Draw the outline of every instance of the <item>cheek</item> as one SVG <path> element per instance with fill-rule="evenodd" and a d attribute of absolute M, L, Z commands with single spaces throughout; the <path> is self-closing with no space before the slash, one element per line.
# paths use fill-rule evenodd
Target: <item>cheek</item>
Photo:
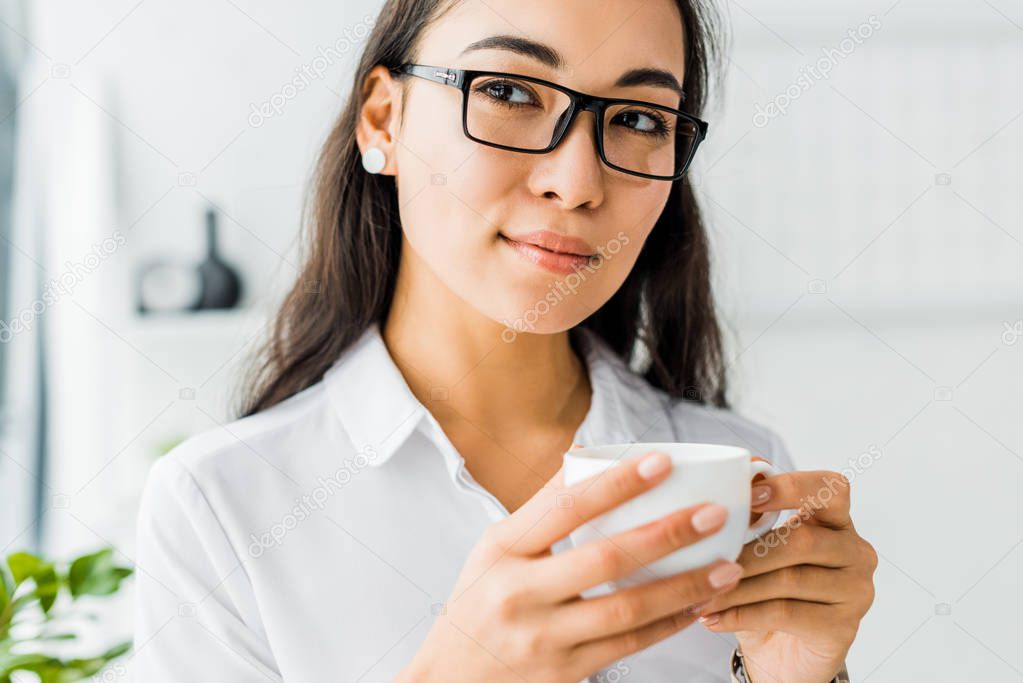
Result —
<path fill-rule="evenodd" d="M 406 240 L 417 258 L 408 260 L 411 266 L 430 270 L 430 278 L 414 277 L 415 282 L 439 282 L 453 295 L 487 315 L 499 320 L 499 313 L 513 308 L 515 303 L 508 298 L 514 291 L 500 273 L 496 233 L 498 228 L 473 206 L 486 206 L 487 197 L 467 196 L 469 189 L 458 185 L 426 183 L 406 188 L 407 177 L 402 177 L 399 195 L 399 214 Z M 474 188 L 490 187 L 485 183 L 475 183 Z M 450 181 L 458 177 L 457 173 L 444 179 Z M 440 302 L 445 295 L 434 300 Z"/>
<path fill-rule="evenodd" d="M 410 174 L 403 168 L 400 175 L 399 214 L 407 239 L 445 281 L 474 277 L 478 280 L 490 265 L 488 261 L 494 257 L 497 233 L 500 228 L 493 217 L 503 197 L 507 197 L 513 186 L 503 181 L 499 172 L 490 173 L 469 163 L 458 163 L 475 154 L 471 149 L 465 154 L 457 155 L 457 160 L 449 164 L 453 171 L 440 171 L 437 163 L 433 168 L 416 170 Z"/>
<path fill-rule="evenodd" d="M 498 321 L 522 309 L 536 297 L 536 280 L 532 277 L 532 285 L 519 281 L 521 274 L 512 273 L 514 265 L 497 235 L 502 228 L 501 220 L 516 220 L 515 210 L 506 208 L 513 203 L 514 194 L 522 185 L 521 175 L 506 158 L 465 139 L 459 129 L 457 138 L 448 145 L 431 149 L 430 166 L 425 164 L 419 154 L 408 149 L 399 156 L 399 214 L 406 238 L 423 264 L 457 296 L 484 314 Z"/>
<path fill-rule="evenodd" d="M 426 264 L 440 280 L 457 292 L 464 288 L 464 282 L 471 278 L 480 260 L 480 254 L 484 250 L 489 230 L 477 215 L 468 216 L 464 206 L 451 198 L 451 195 L 433 186 L 427 185 L 400 208 L 401 221 L 406 238 L 420 260 Z"/>

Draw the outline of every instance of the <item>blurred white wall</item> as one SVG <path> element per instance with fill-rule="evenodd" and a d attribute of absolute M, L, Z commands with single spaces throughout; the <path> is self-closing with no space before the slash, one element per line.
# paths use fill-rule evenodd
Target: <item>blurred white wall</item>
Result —
<path fill-rule="evenodd" d="M 1023 372 L 1023 234 L 1018 157 L 1023 145 L 1023 97 L 1016 74 L 1023 63 L 1023 7 L 1009 0 L 831 2 L 746 0 L 726 3 L 735 34 L 726 97 L 707 115 L 711 134 L 692 173 L 712 222 L 718 292 L 731 332 L 735 395 L 739 410 L 780 430 L 801 469 L 853 468 L 854 521 L 881 554 L 876 602 L 848 659 L 853 681 L 1023 679 L 1018 613 L 1023 597 L 1014 579 L 1023 573 L 1016 484 L 1023 472 Z M 61 554 L 110 542 L 131 558 L 134 509 L 141 482 L 162 443 L 223 421 L 238 361 L 297 268 L 296 235 L 302 191 L 318 146 L 343 101 L 362 36 L 379 6 L 376 2 L 278 4 L 254 1 L 38 0 L 32 7 L 31 53 L 44 68 L 20 109 L 23 116 L 94 106 L 112 130 L 116 214 L 104 234 L 123 233 L 127 242 L 52 310 L 66 334 L 55 351 L 62 369 L 55 388 L 76 387 L 78 402 L 58 407 L 56 463 L 51 471 L 49 545 Z M 156 256 L 201 257 L 202 209 L 210 200 L 223 210 L 222 251 L 246 275 L 245 311 L 187 319 L 139 320 L 130 311 L 133 268 Z M 306 67 L 324 72 L 297 93 L 285 88 Z M 252 109 L 277 96 L 282 113 L 260 121 Z M 50 228 L 73 249 L 74 220 Z M 769 104 L 784 105 L 785 113 L 767 114 Z"/>
<path fill-rule="evenodd" d="M 1023 60 L 1023 7 L 1011 2 L 904 2 L 835 3 L 730 2 L 736 42 L 726 103 L 698 172 L 716 227 L 721 289 L 737 322 L 744 409 L 782 431 L 801 469 L 836 469 L 853 475 L 853 520 L 880 553 L 876 602 L 865 619 L 849 659 L 853 681 L 1023 680 L 1020 631 L 1014 615 L 1023 605 L 1023 552 L 1015 483 L 1023 473 L 1023 238 L 1019 159 L 1023 144 L 1023 94 L 1016 83 Z M 772 102 L 785 114 L 766 110 Z"/>

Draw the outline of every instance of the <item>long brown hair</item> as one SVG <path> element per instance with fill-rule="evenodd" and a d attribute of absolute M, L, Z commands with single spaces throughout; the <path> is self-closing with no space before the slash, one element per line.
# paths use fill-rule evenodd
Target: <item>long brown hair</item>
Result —
<path fill-rule="evenodd" d="M 320 151 L 311 188 L 312 214 L 308 224 L 308 254 L 301 271 L 273 320 L 270 336 L 259 351 L 243 387 L 239 416 L 260 412 L 313 385 L 372 322 L 384 323 L 393 296 L 402 243 L 395 178 L 363 171 L 355 131 L 364 100 L 363 83 L 376 64 L 391 67 L 418 60 L 419 39 L 424 30 L 458 4 L 460 0 L 387 0 L 368 38 L 353 79 L 352 94 Z M 667 202 L 623 286 L 598 310 L 580 324 L 598 333 L 616 353 L 629 361 L 638 342 L 648 363 L 641 373 L 650 384 L 684 400 L 728 407 L 722 339 L 711 290 L 709 247 L 705 227 L 687 175 L 672 184 Z M 711 79 L 719 74 L 723 45 L 713 6 L 701 0 L 677 0 L 686 40 L 685 110 L 699 117 L 704 107 Z"/>

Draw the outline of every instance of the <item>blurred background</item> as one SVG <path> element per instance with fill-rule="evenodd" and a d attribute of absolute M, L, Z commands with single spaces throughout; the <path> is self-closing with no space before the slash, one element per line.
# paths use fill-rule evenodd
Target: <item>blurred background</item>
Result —
<path fill-rule="evenodd" d="M 799 469 L 838 469 L 851 479 L 855 526 L 878 549 L 877 596 L 847 661 L 853 681 L 1023 680 L 1018 615 L 1023 608 L 1023 536 L 1018 503 L 1023 464 L 1023 242 L 1020 158 L 1023 147 L 1023 4 L 1009 0 L 835 0 L 721 0 L 733 34 L 726 86 L 704 117 L 712 124 L 691 175 L 711 220 L 718 297 L 727 326 L 736 410 L 781 432 Z M 274 3 L 251 0 L 32 0 L 0 1 L 0 549 L 37 552 L 61 560 L 111 545 L 120 564 L 132 565 L 137 500 L 150 465 L 183 437 L 227 422 L 239 373 L 280 297 L 297 273 L 301 202 L 315 154 L 349 90 L 351 70 L 382 3 L 370 1 Z M 131 584 L 103 605 L 102 636 L 131 637 Z M 118 665 L 117 680 L 131 679 L 130 657 Z"/>

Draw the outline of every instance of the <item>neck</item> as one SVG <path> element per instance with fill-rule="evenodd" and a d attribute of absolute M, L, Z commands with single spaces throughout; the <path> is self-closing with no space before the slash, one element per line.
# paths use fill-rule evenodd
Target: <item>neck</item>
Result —
<path fill-rule="evenodd" d="M 441 424 L 466 421 L 487 434 L 509 434 L 521 430 L 542 431 L 575 430 L 587 412 L 592 392 L 586 366 L 572 348 L 568 331 L 549 334 L 517 333 L 510 341 L 506 326 L 484 316 L 456 296 L 426 268 L 420 267 L 412 275 L 408 268 L 400 269 L 392 304 L 381 333 L 389 352 L 413 393 Z"/>

